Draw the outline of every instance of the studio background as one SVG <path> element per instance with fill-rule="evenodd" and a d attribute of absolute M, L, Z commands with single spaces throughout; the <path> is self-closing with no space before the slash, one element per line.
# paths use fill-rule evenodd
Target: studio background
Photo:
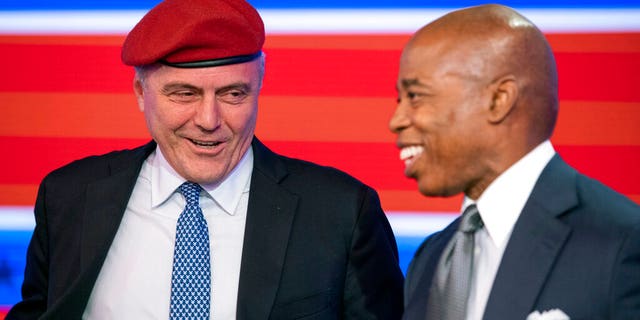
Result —
<path fill-rule="evenodd" d="M 457 215 L 462 198 L 425 198 L 418 193 L 415 182 L 402 176 L 403 167 L 387 124 L 395 106 L 397 65 L 401 50 L 412 33 L 425 24 L 450 10 L 482 3 L 475 1 L 427 1 L 249 0 L 262 14 L 266 27 L 266 75 L 260 103 L 257 136 L 274 151 L 342 169 L 376 189 L 396 235 L 401 255 L 401 265 L 404 271 L 417 246 L 430 233 L 441 228 Z M 0 178 L 0 319 L 18 299 L 27 246 L 34 224 L 32 211 L 39 182 L 50 171 L 78 158 L 141 145 L 150 139 L 132 92 L 133 70 L 120 62 L 120 47 L 126 33 L 158 0 L 82 1 L 3 0 L 0 4 Z M 542 1 L 522 0 L 501 2 L 517 9 L 540 27 L 550 42 L 557 60 L 560 83 L 560 110 L 558 122 L 552 141 L 560 155 L 571 165 L 640 203 L 640 60 L 640 1 L 594 0 L 577 5 L 571 0 Z"/>

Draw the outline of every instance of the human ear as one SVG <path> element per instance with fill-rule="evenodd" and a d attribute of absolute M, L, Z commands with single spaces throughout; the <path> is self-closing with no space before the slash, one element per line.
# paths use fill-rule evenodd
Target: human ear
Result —
<path fill-rule="evenodd" d="M 489 122 L 494 123 L 501 123 L 513 109 L 518 98 L 519 92 L 515 76 L 511 75 L 507 75 L 498 79 L 492 83 L 491 88 L 493 92 L 492 99 L 488 114 L 489 114 Z"/>
<path fill-rule="evenodd" d="M 143 83 L 141 79 L 137 76 L 135 76 L 133 82 L 133 88 L 136 98 L 138 105 L 140 111 L 144 112 L 144 94 Z"/>

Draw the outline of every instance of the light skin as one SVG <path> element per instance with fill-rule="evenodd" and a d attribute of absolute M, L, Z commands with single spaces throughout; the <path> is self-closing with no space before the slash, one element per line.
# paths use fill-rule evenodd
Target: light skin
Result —
<path fill-rule="evenodd" d="M 397 135 L 397 142 L 405 168 L 405 175 L 417 181 L 419 191 L 426 196 L 451 196 L 461 193 L 476 200 L 493 180 L 523 156 L 550 136 L 557 111 L 557 99 L 555 95 L 555 82 L 549 79 L 555 77 L 555 67 L 549 48 L 539 30 L 515 12 L 502 6 L 488 5 L 457 11 L 443 17 L 424 27 L 415 34 L 404 49 L 400 61 L 397 85 L 398 103 L 389 125 L 391 131 Z M 530 62 L 534 67 L 523 66 L 523 62 Z M 530 47 L 526 50 L 521 49 L 523 42 Z"/>
<path fill-rule="evenodd" d="M 201 184 L 217 184 L 227 177 L 250 147 L 256 124 L 259 91 L 262 83 L 261 58 L 250 62 L 207 68 L 177 68 L 161 65 L 148 68 L 142 73 L 137 73 L 134 82 L 134 90 L 140 110 L 144 113 L 148 129 L 168 162 L 176 172 L 189 181 Z"/>

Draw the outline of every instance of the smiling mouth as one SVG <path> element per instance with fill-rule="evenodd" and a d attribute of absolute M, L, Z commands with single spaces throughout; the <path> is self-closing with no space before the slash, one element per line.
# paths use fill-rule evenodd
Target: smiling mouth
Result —
<path fill-rule="evenodd" d="M 191 139 L 189 139 L 191 142 L 197 146 L 204 147 L 214 147 L 219 145 L 223 142 L 217 141 L 203 141 Z"/>
<path fill-rule="evenodd" d="M 424 147 L 420 146 L 406 146 L 408 147 L 403 147 L 400 151 L 400 160 L 404 161 L 405 165 L 406 166 L 407 166 L 411 165 L 416 158 L 421 154 L 423 153 L 424 149 Z"/>

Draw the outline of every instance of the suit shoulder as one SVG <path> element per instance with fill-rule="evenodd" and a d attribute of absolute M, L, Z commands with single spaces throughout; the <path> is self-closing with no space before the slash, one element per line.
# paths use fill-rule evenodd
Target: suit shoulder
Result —
<path fill-rule="evenodd" d="M 640 220 L 640 206 L 624 195 L 616 191 L 599 181 L 582 174 L 578 174 L 578 193 L 582 202 L 594 207 L 604 210 L 612 210 L 627 212 L 634 212 Z"/>
<path fill-rule="evenodd" d="M 147 153 L 149 145 L 145 145 L 134 149 L 127 149 L 112 151 L 104 154 L 87 156 L 87 157 L 75 160 L 52 171 L 46 176 L 44 180 L 56 180 L 60 179 L 66 181 L 76 181 L 80 182 L 94 180 L 111 174 L 113 170 L 113 163 L 132 166 L 138 159 L 146 157 L 143 155 Z"/>
<path fill-rule="evenodd" d="M 607 219 L 613 219 L 626 224 L 634 222 L 640 224 L 640 206 L 624 195 L 603 184 L 599 181 L 579 173 L 577 180 L 578 195 L 580 198 L 580 202 L 584 207 L 596 212 L 607 213 Z"/>
<path fill-rule="evenodd" d="M 342 186 L 346 188 L 370 188 L 358 179 L 343 171 L 333 167 L 321 165 L 304 160 L 282 156 L 283 161 L 287 166 L 290 174 L 288 178 L 305 183 L 322 184 L 331 184 L 334 188 Z"/>

